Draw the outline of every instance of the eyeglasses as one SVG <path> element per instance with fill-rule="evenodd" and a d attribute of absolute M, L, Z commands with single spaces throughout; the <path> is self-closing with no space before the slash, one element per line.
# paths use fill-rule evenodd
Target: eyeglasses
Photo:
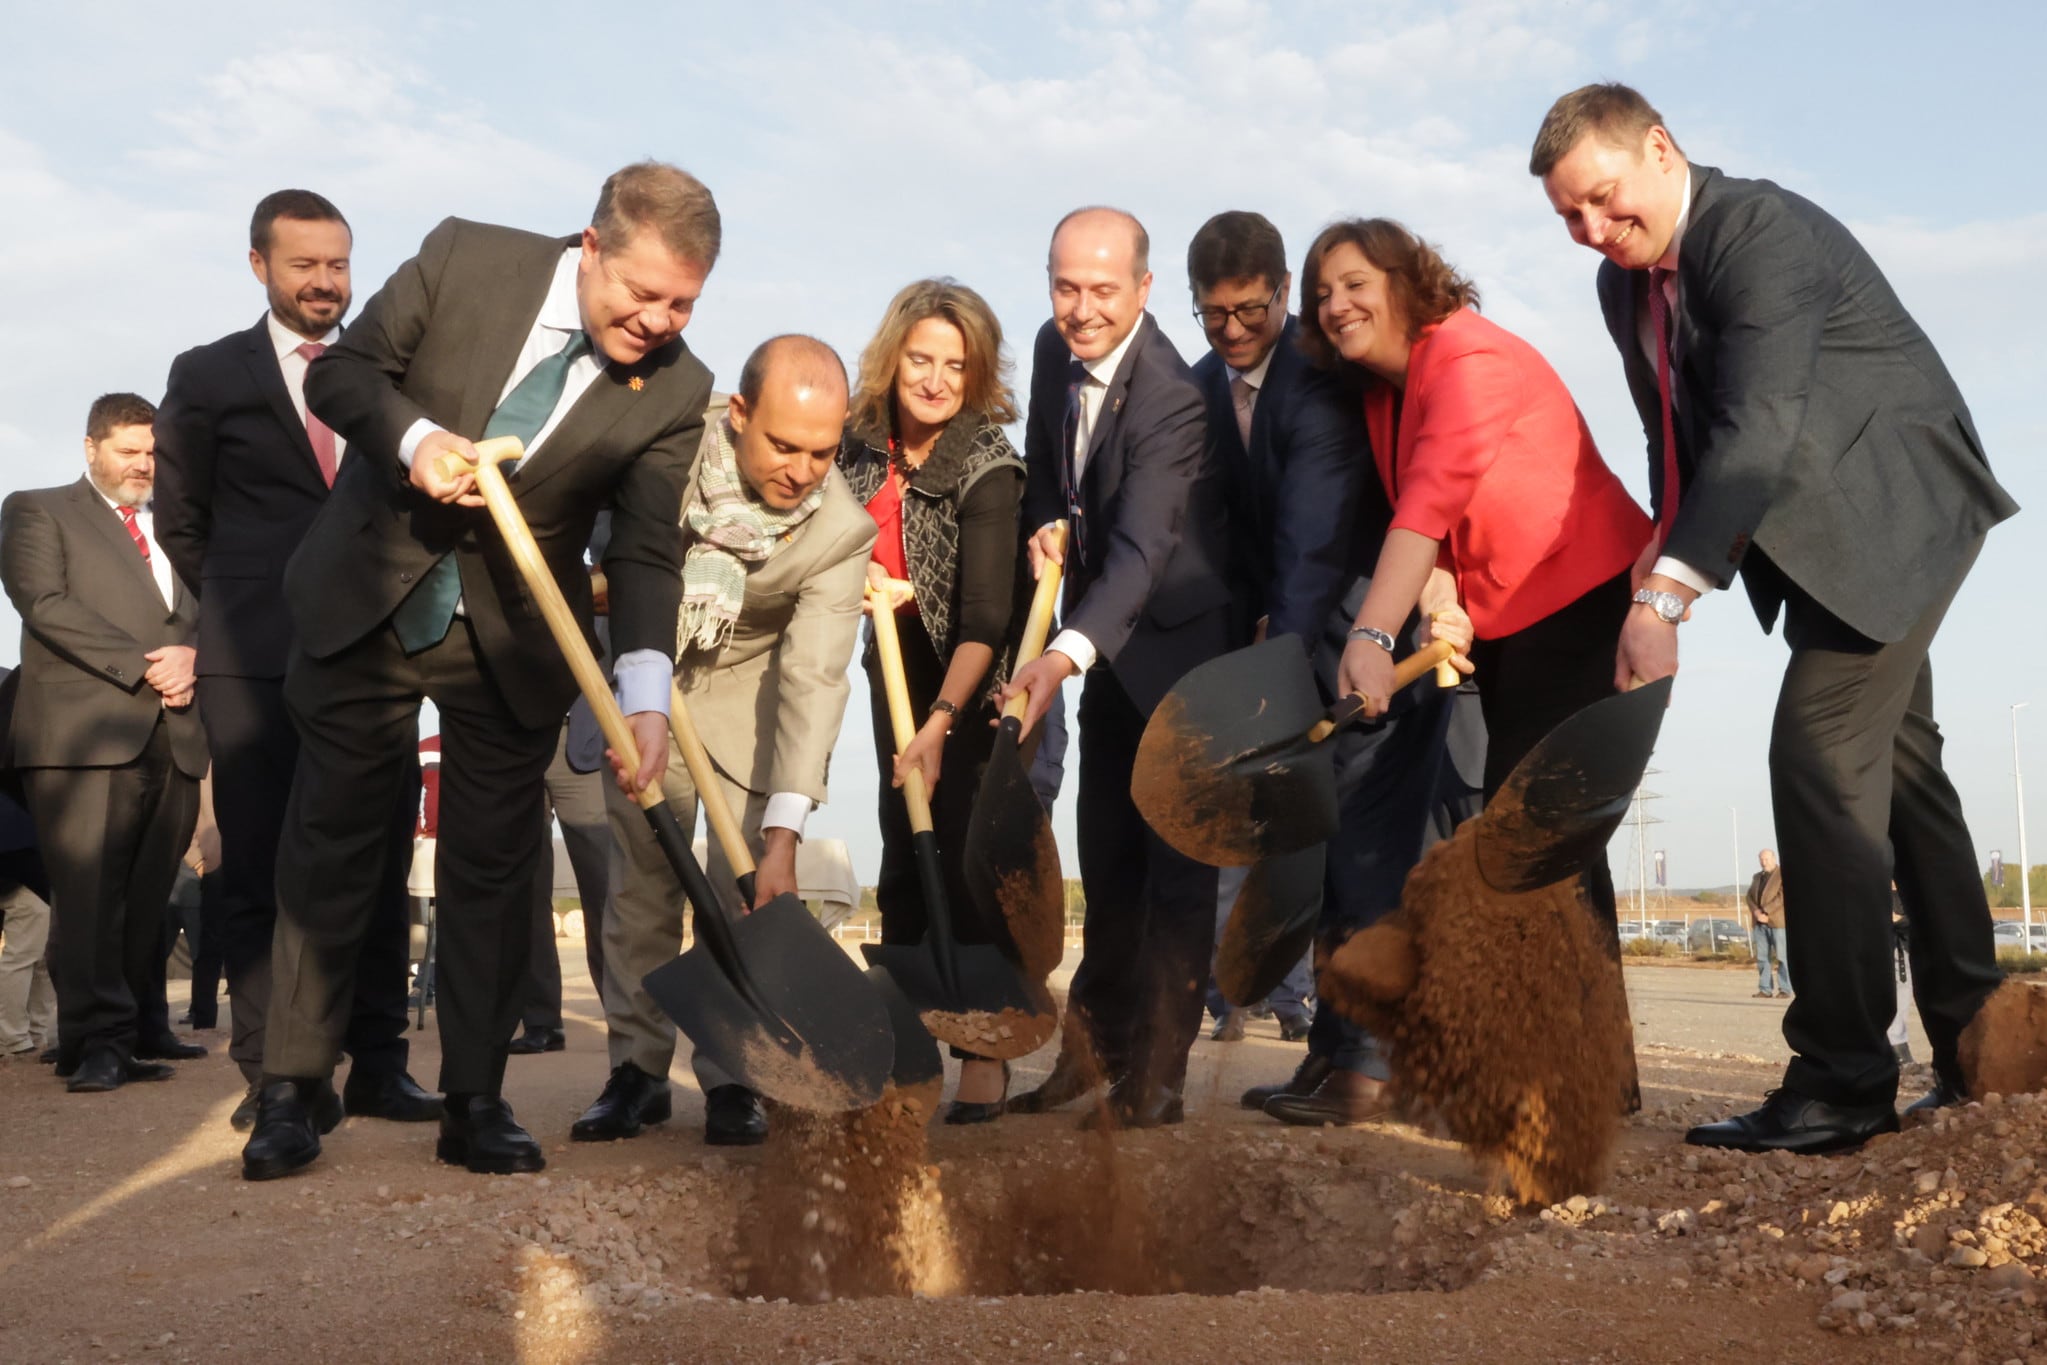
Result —
<path fill-rule="evenodd" d="M 1265 302 L 1239 305 L 1233 308 L 1196 308 L 1192 315 L 1207 332 L 1221 332 L 1233 317 L 1245 330 L 1254 330 L 1263 325 L 1272 306 L 1279 301 L 1284 287 L 1283 281 Z"/>

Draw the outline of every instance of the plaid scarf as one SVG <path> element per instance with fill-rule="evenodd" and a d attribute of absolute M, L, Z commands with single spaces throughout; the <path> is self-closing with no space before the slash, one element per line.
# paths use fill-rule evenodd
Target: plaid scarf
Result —
<path fill-rule="evenodd" d="M 819 508 L 826 486 L 821 482 L 796 508 L 783 512 L 770 507 L 754 496 L 741 475 L 728 422 L 723 417 L 708 433 L 700 450 L 693 496 L 684 511 L 683 524 L 689 539 L 682 575 L 683 594 L 679 617 L 678 652 L 716 652 L 728 641 L 742 609 L 749 566 L 766 562 L 776 547 Z"/>

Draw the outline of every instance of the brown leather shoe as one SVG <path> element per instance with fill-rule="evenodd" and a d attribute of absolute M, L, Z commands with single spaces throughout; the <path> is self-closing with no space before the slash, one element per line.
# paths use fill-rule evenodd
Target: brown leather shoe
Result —
<path fill-rule="evenodd" d="M 1388 1112 L 1393 1106 L 1393 1092 L 1388 1084 L 1352 1071 L 1333 1068 L 1315 1089 L 1307 1095 L 1277 1094 L 1265 1106 L 1264 1113 L 1285 1123 L 1303 1126 L 1348 1126 L 1362 1123 Z"/>
<path fill-rule="evenodd" d="M 1331 1071 L 1332 1065 L 1328 1057 L 1310 1053 L 1304 1058 L 1288 1081 L 1278 1084 L 1269 1084 L 1251 1087 L 1244 1092 L 1240 1101 L 1242 1108 L 1263 1111 L 1268 1101 L 1280 1094 L 1304 1096 L 1314 1091 Z"/>

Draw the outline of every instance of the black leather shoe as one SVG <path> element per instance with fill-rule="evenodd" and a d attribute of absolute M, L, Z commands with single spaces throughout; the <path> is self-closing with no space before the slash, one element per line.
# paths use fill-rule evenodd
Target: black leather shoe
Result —
<path fill-rule="evenodd" d="M 51 1045 L 38 1054 L 37 1060 L 40 1064 L 51 1065 L 58 1063 L 60 1056 L 60 1048 L 56 1045 Z"/>
<path fill-rule="evenodd" d="M 508 1053 L 515 1055 L 535 1055 L 547 1052 L 557 1052 L 565 1050 L 565 1034 L 560 1028 L 528 1027 L 523 1033 L 508 1044 Z"/>
<path fill-rule="evenodd" d="M 320 1136 L 333 1130 L 342 1116 L 341 1106 L 328 1080 L 265 1077 L 259 1084 L 253 1130 L 242 1151 L 243 1179 L 254 1181 L 276 1179 L 305 1167 L 320 1155 Z"/>
<path fill-rule="evenodd" d="M 1387 1084 L 1359 1073 L 1343 1069 L 1331 1069 L 1320 1084 L 1306 1095 L 1283 1093 L 1274 1095 L 1265 1106 L 1266 1114 L 1284 1123 L 1299 1126 L 1352 1126 L 1380 1116 L 1393 1108 L 1392 1092 Z"/>
<path fill-rule="evenodd" d="M 961 1126 L 991 1122 L 1002 1116 L 1007 1106 L 1007 1093 L 1011 1077 L 1011 1068 L 1008 1061 L 1003 1061 L 1001 1065 L 1003 1081 L 1003 1096 L 994 1101 L 984 1102 L 953 1100 L 945 1109 L 942 1120 L 946 1125 Z"/>
<path fill-rule="evenodd" d="M 711 1088 L 705 1095 L 705 1143 L 715 1146 L 750 1146 L 764 1143 L 768 1133 L 768 1123 L 764 1107 L 758 1095 L 742 1085 L 726 1084 Z"/>
<path fill-rule="evenodd" d="M 443 1118 L 444 1107 L 441 1097 L 425 1090 L 404 1071 L 366 1071 L 359 1065 L 352 1065 L 341 1096 L 347 1115 L 376 1118 L 397 1122 L 425 1122 Z"/>
<path fill-rule="evenodd" d="M 138 1043 L 133 1052 L 134 1057 L 141 1060 L 182 1061 L 199 1059 L 208 1055 L 208 1049 L 202 1045 L 184 1043 L 173 1035 L 165 1035 L 159 1038 Z"/>
<path fill-rule="evenodd" d="M 1216 1023 L 1210 1035 L 1211 1041 L 1222 1042 L 1230 1042 L 1241 1041 L 1246 1035 L 1244 1010 L 1231 1006 Z"/>
<path fill-rule="evenodd" d="M 112 1091 L 131 1081 L 160 1081 L 169 1079 L 175 1073 L 171 1067 L 157 1063 L 136 1060 L 111 1045 L 100 1045 L 89 1048 L 69 1078 L 66 1089 L 72 1093 L 103 1093 Z"/>
<path fill-rule="evenodd" d="M 1290 1043 L 1306 1040 L 1310 1031 L 1310 1022 L 1306 1020 L 1282 1020 L 1280 1035 L 1282 1042 Z"/>
<path fill-rule="evenodd" d="M 495 1175 L 539 1172 L 546 1164 L 540 1145 L 514 1120 L 512 1110 L 500 1096 L 462 1096 L 448 1095 L 435 1154 L 440 1161 L 463 1166 L 473 1173 Z"/>
<path fill-rule="evenodd" d="M 1816 1155 L 1857 1149 L 1876 1135 L 1899 1132 L 1899 1118 L 1892 1105 L 1838 1106 L 1785 1089 L 1771 1090 L 1760 1109 L 1728 1119 L 1691 1128 L 1685 1136 L 1686 1144 L 1749 1152 L 1786 1151 L 1803 1155 Z"/>
<path fill-rule="evenodd" d="M 252 1081 L 246 1089 L 245 1095 L 230 1116 L 230 1127 L 236 1131 L 248 1132 L 253 1128 L 258 1108 L 260 1084 Z"/>
<path fill-rule="evenodd" d="M 1240 1100 L 1241 1107 L 1262 1112 L 1268 1101 L 1279 1094 L 1306 1095 L 1315 1090 L 1330 1073 L 1333 1065 L 1328 1057 L 1310 1053 L 1305 1057 L 1289 1080 L 1283 1083 L 1255 1086 L 1246 1090 Z"/>
<path fill-rule="evenodd" d="M 1958 1082 L 1936 1072 L 1934 1089 L 1905 1107 L 1904 1116 L 1909 1119 L 1930 1117 L 1936 1110 L 1968 1104 L 1969 1098 L 1965 1087 Z"/>
<path fill-rule="evenodd" d="M 672 1115 L 672 1101 L 668 1085 L 627 1061 L 615 1066 L 600 1095 L 572 1125 L 570 1137 L 575 1141 L 591 1142 L 627 1139 L 637 1136 L 645 1125 L 666 1122 Z"/>
<path fill-rule="evenodd" d="M 1180 1091 L 1164 1086 L 1146 1086 L 1134 1081 L 1126 1081 L 1111 1087 L 1103 1103 L 1083 1116 L 1079 1126 L 1083 1129 L 1142 1129 L 1182 1123 L 1184 1117 L 1184 1103 Z"/>
<path fill-rule="evenodd" d="M 1007 1110 L 1020 1113 L 1042 1113 L 1059 1108 L 1090 1093 L 1097 1083 L 1089 1076 L 1074 1054 L 1062 1050 L 1048 1078 L 1036 1088 L 1018 1095 L 1007 1102 Z"/>

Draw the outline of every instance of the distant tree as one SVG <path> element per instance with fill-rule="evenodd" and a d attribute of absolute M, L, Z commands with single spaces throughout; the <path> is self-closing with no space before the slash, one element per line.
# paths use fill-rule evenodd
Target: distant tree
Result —
<path fill-rule="evenodd" d="M 1983 886 L 1992 908 L 2019 908 L 2023 902 L 2017 867 L 2008 864 L 2004 870 L 2004 884 L 2001 888 L 1993 885 L 1987 867 L 1983 875 Z M 2037 912 L 2047 905 L 2047 864 L 2033 866 L 2030 870 L 2031 900 Z"/>

